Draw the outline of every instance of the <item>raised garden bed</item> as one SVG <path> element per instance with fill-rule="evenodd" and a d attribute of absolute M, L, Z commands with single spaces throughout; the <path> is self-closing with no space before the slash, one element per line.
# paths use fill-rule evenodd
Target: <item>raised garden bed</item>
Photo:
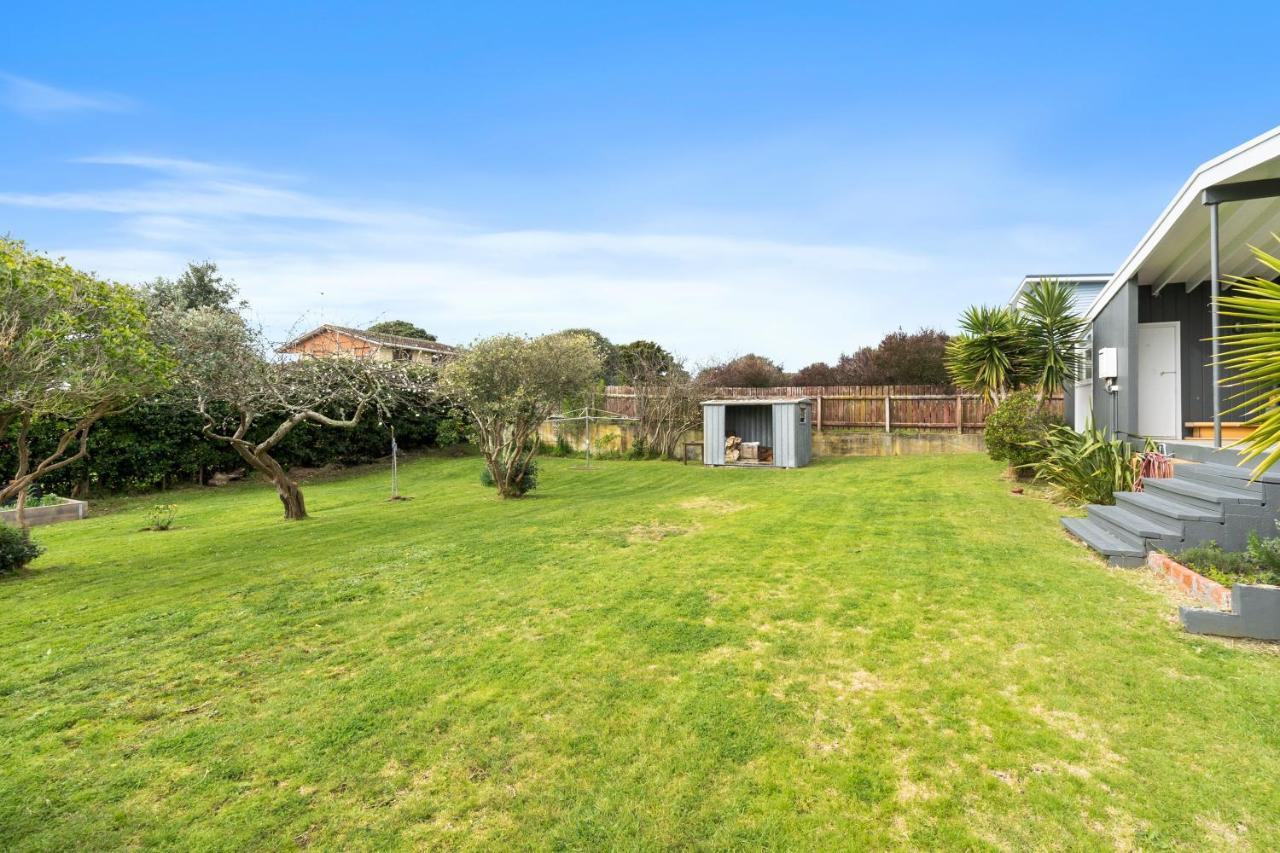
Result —
<path fill-rule="evenodd" d="M 1154 553 L 1148 554 L 1148 566 L 1174 583 L 1191 596 L 1211 606 L 1207 608 L 1179 607 L 1179 614 L 1184 628 L 1191 633 L 1263 640 L 1280 640 L 1280 586 L 1261 584 L 1235 583 L 1229 588 L 1196 572 L 1165 554 Z"/>
<path fill-rule="evenodd" d="M 1150 568 L 1163 576 L 1193 598 L 1223 610 L 1229 610 L 1231 605 L 1230 589 L 1222 584 L 1203 576 L 1167 555 L 1157 552 L 1150 552 L 1147 558 L 1147 563 Z"/>
<path fill-rule="evenodd" d="M 87 516 L 87 502 L 63 497 L 58 503 L 25 507 L 25 518 L 27 526 L 37 526 L 82 519 Z M 16 509 L 0 510 L 0 522 L 16 527 L 18 522 Z"/>

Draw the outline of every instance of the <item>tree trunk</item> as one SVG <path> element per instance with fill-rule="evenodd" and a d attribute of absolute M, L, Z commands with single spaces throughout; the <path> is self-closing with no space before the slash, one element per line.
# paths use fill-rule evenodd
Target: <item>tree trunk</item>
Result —
<path fill-rule="evenodd" d="M 275 487 L 284 509 L 284 517 L 288 520 L 302 520 L 308 517 L 302 492 L 297 482 L 291 479 L 280 464 L 264 451 L 254 452 L 238 443 L 232 445 L 245 461 L 255 470 L 267 477 Z"/>
<path fill-rule="evenodd" d="M 303 494 L 297 483 L 286 476 L 282 476 L 281 478 L 273 481 L 276 487 L 278 495 L 283 505 L 285 518 L 289 520 L 302 520 L 308 518 L 305 505 Z"/>

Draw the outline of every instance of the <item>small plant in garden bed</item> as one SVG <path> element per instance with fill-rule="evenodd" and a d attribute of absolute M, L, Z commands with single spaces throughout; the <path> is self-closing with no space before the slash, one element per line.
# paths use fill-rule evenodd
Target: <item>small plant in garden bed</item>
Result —
<path fill-rule="evenodd" d="M 53 493 L 38 496 L 28 495 L 25 505 L 28 509 L 38 507 L 60 505 L 67 500 Z M 14 499 L 5 503 L 3 509 L 11 509 L 16 507 L 17 501 Z"/>
<path fill-rule="evenodd" d="M 156 504 L 148 512 L 148 518 L 149 524 L 146 530 L 161 531 L 170 529 L 178 511 L 178 506 L 174 504 Z"/>
<path fill-rule="evenodd" d="M 1238 583 L 1280 585 L 1280 538 L 1262 538 L 1251 532 L 1246 552 L 1227 552 L 1213 541 L 1183 551 L 1175 556 L 1178 561 L 1202 576 L 1228 587 Z"/>

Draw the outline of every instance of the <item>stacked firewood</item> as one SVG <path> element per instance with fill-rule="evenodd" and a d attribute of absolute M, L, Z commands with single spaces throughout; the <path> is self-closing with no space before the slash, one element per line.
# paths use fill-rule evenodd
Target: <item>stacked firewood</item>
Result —
<path fill-rule="evenodd" d="M 772 464 L 774 457 L 772 448 L 756 442 L 744 442 L 740 436 L 728 435 L 725 441 L 725 462 L 730 463 L 739 461 L 766 464 Z"/>

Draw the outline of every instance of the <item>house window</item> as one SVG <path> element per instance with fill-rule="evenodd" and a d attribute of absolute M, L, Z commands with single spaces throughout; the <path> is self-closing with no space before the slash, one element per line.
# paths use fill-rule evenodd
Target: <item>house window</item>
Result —
<path fill-rule="evenodd" d="M 808 406 L 799 406 L 799 422 L 803 424 L 807 422 L 807 416 Z"/>
<path fill-rule="evenodd" d="M 1094 366 L 1093 333 L 1091 328 L 1076 345 L 1079 357 L 1076 384 L 1091 384 L 1094 377 Z"/>
<path fill-rule="evenodd" d="M 410 350 L 397 348 L 393 350 L 393 361 L 407 361 L 411 360 L 412 354 Z"/>

